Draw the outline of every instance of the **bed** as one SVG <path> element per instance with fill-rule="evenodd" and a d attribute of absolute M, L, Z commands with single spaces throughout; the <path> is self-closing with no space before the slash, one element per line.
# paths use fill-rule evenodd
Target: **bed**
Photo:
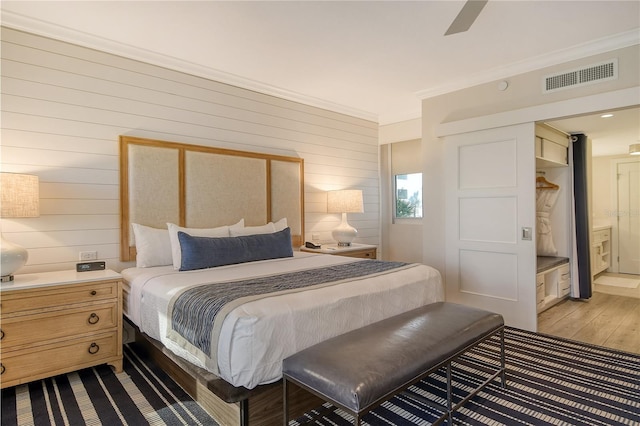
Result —
<path fill-rule="evenodd" d="M 123 269 L 125 316 L 136 328 L 136 338 L 172 376 L 223 425 L 281 423 L 282 415 L 281 365 L 284 358 L 318 342 L 422 305 L 444 300 L 444 293 L 439 273 L 429 266 L 305 253 L 294 250 L 304 242 L 304 203 L 303 160 L 296 157 L 237 151 L 122 136 L 120 140 L 121 168 L 121 257 L 123 261 L 135 261 L 137 266 Z M 318 402 L 306 398 L 296 402 L 294 397 L 292 408 L 301 412 Z"/>

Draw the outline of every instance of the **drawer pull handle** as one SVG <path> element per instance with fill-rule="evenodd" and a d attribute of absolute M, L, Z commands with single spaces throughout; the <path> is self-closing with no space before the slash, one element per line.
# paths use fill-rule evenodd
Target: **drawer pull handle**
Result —
<path fill-rule="evenodd" d="M 91 314 L 88 319 L 89 324 L 96 324 L 98 323 L 100 319 L 98 315 L 95 313 L 91 313 Z"/>
<path fill-rule="evenodd" d="M 0 363 L 0 376 L 2 373 L 3 375 L 6 369 L 2 363 Z"/>
<path fill-rule="evenodd" d="M 93 290 L 89 293 L 93 296 L 97 295 L 97 291 Z"/>
<path fill-rule="evenodd" d="M 0 340 L 2 340 L 4 338 L 5 334 L 3 330 L 1 328 L 0 331 Z"/>
<path fill-rule="evenodd" d="M 100 348 L 98 344 L 94 343 L 92 343 L 88 349 L 88 351 L 90 354 L 94 354 L 98 353 L 98 352 Z"/>

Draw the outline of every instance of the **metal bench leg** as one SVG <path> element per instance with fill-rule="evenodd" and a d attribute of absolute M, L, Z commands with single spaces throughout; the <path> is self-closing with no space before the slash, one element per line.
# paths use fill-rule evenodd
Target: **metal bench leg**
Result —
<path fill-rule="evenodd" d="M 504 334 L 505 336 L 504 327 L 500 332 L 500 340 L 501 362 L 501 380 L 502 388 L 506 388 L 506 383 L 505 350 L 505 343 Z"/>
<path fill-rule="evenodd" d="M 453 425 L 453 415 L 452 392 L 452 383 L 451 360 L 447 364 L 447 405 L 449 425 Z"/>
<path fill-rule="evenodd" d="M 287 389 L 288 389 L 287 385 L 287 381 L 286 378 L 283 378 L 283 408 L 284 412 L 283 417 L 284 425 L 286 426 L 289 424 L 288 407 L 288 397 L 287 399 L 288 394 Z"/>

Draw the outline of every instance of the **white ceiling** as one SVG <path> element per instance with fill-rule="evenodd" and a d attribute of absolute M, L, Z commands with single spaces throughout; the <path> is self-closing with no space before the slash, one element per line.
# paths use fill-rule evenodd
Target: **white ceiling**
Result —
<path fill-rule="evenodd" d="M 42 34 L 272 94 L 321 106 L 387 124 L 420 117 L 420 99 L 628 45 L 640 42 L 640 1 L 548 1 L 490 0 L 468 32 L 443 36 L 465 1 L 229 1 L 5 1 L 1 3 L 3 25 Z M 636 140 L 640 138 L 636 111 Z"/>

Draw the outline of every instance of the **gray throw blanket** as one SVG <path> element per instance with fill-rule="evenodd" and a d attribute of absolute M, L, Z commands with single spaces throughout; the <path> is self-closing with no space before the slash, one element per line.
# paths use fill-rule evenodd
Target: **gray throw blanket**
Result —
<path fill-rule="evenodd" d="M 253 296 L 264 297 L 280 292 L 289 292 L 303 289 L 312 286 L 338 282 L 361 277 L 368 276 L 407 266 L 407 263 L 372 260 L 365 260 L 351 263 L 335 265 L 312 269 L 227 282 L 198 285 L 187 289 L 175 297 L 170 306 L 170 313 L 172 333 L 176 333 L 201 351 L 208 355 L 215 355 L 211 353 L 214 324 L 217 324 L 218 332 L 224 318 L 217 318 L 221 311 L 225 310 L 224 317 L 230 311 L 229 307 L 235 301 Z"/>

